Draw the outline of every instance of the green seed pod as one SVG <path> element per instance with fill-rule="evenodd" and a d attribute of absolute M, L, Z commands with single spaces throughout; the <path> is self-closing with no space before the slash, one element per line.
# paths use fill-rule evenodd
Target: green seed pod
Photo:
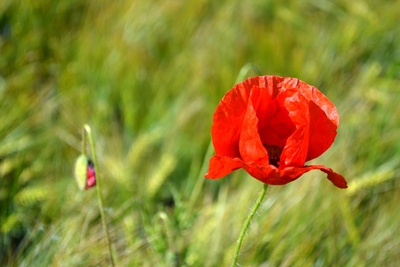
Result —
<path fill-rule="evenodd" d="M 83 154 L 77 158 L 75 165 L 75 176 L 78 186 L 80 190 L 84 190 L 86 186 L 87 179 L 87 175 L 88 163 L 89 161 L 87 157 Z"/>

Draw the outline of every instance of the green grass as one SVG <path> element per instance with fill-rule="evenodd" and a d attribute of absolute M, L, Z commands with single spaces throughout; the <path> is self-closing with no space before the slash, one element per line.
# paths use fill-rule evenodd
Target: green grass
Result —
<path fill-rule="evenodd" d="M 270 186 L 266 197 L 245 238 L 239 259 L 241 266 L 397 266 L 400 262 L 400 205 L 400 141 L 400 54 L 399 1 L 288 1 L 284 4 L 279 1 L 121 1 L 69 0 L 13 1 L 5 0 L 0 6 L 0 266 L 108 266 L 108 255 L 95 190 L 80 192 L 73 178 L 74 162 L 80 153 L 81 131 L 84 123 L 90 124 L 96 139 L 106 211 L 117 266 L 228 266 L 242 225 L 262 186 L 241 170 L 219 181 L 204 180 L 203 176 L 208 166 L 211 119 L 219 100 L 234 85 L 243 66 L 256 66 L 243 75 L 270 74 L 296 77 L 316 86 L 337 105 L 341 119 L 337 140 L 328 152 L 314 161 L 329 166 L 346 177 L 350 185 L 348 190 L 337 190 L 320 172 L 312 172 L 287 186 Z"/>

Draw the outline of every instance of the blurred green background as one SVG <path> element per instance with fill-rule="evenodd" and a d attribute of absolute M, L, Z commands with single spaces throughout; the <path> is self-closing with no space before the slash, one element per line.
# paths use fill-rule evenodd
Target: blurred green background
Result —
<path fill-rule="evenodd" d="M 347 190 L 336 189 L 321 172 L 311 172 L 287 186 L 271 186 L 264 201 L 245 238 L 239 261 L 242 266 L 397 266 L 400 262 L 400 141 L 400 28 L 398 24 L 399 1 L 259 0 L 137 1 L 73 0 L 55 1 L 1 0 L 0 8 L 0 266 L 108 266 L 108 255 L 95 190 L 80 192 L 73 177 L 73 165 L 81 150 L 81 133 L 84 122 L 91 125 L 96 140 L 107 216 L 117 266 L 229 266 L 240 229 L 262 185 L 241 170 L 219 181 L 204 180 L 212 150 L 209 146 L 212 115 L 220 99 L 239 79 L 260 74 L 269 74 L 296 77 L 319 88 L 338 108 L 341 120 L 336 141 L 328 152 L 312 162 L 325 165 L 344 175 L 350 183 Z"/>

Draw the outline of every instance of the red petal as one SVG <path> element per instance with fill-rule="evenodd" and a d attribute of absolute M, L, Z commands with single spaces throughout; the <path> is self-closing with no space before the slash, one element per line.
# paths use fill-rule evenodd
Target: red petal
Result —
<path fill-rule="evenodd" d="M 248 104 L 246 113 L 243 122 L 240 135 L 239 146 L 240 155 L 242 160 L 246 163 L 254 163 L 260 166 L 264 166 L 269 165 L 269 160 L 267 151 L 264 147 L 261 141 L 258 131 L 258 120 L 253 101 L 258 103 L 260 99 L 259 98 L 263 90 L 258 87 L 253 87 Z"/>
<path fill-rule="evenodd" d="M 239 156 L 239 149 L 238 145 L 239 141 L 239 135 L 244 116 L 246 111 L 247 103 L 250 94 L 250 90 L 255 86 L 265 89 L 267 94 L 273 97 L 277 95 L 280 89 L 279 84 L 285 78 L 274 76 L 258 76 L 256 77 L 249 78 L 242 82 L 237 84 L 229 91 L 225 95 L 220 102 L 213 116 L 212 139 L 216 154 L 217 154 L 233 158 Z"/>
<path fill-rule="evenodd" d="M 239 157 L 239 152 L 238 147 L 240 131 L 247 104 L 247 91 L 242 92 L 239 88 L 228 92 L 220 102 L 213 116 L 212 139 L 216 154 L 217 154 L 233 158 L 235 157 Z"/>
<path fill-rule="evenodd" d="M 286 90 L 278 95 L 277 102 L 288 111 L 288 115 L 295 127 L 295 130 L 287 140 L 281 155 L 281 159 L 279 165 L 280 169 L 286 166 L 303 166 L 306 159 L 309 143 L 309 129 L 310 119 L 307 101 L 297 90 Z"/>
<path fill-rule="evenodd" d="M 271 76 L 265 75 L 267 76 L 260 76 L 252 77 L 247 79 L 241 83 L 237 85 L 243 84 L 242 85 L 248 88 L 253 88 L 251 87 L 256 86 L 264 89 L 265 88 L 267 94 L 271 96 L 274 99 L 281 89 L 281 84 L 286 78 L 281 77 L 277 76 Z"/>
<path fill-rule="evenodd" d="M 281 179 L 278 171 L 277 168 L 272 165 L 260 166 L 253 163 L 245 163 L 243 167 L 251 176 L 259 180 L 264 183 L 274 185 L 282 185 L 288 183 Z"/>
<path fill-rule="evenodd" d="M 90 163 L 87 169 L 87 174 L 86 187 L 84 188 L 89 189 L 92 187 L 96 185 L 96 177 L 95 173 L 94 168 Z"/>
<path fill-rule="evenodd" d="M 252 90 L 251 91 L 251 98 L 254 109 L 256 111 L 257 117 L 261 125 L 259 125 L 259 129 L 263 127 L 263 123 L 264 125 L 276 116 L 276 106 L 272 97 L 270 94 L 269 90 L 266 88 L 261 88 L 257 86 L 253 86 Z"/>
<path fill-rule="evenodd" d="M 238 158 L 231 159 L 231 158 L 226 157 L 218 155 L 214 155 L 210 160 L 209 169 L 205 177 L 211 179 L 217 179 L 222 178 L 222 177 L 227 175 L 233 171 L 242 167 L 243 166 L 243 162 Z"/>
<path fill-rule="evenodd" d="M 339 124 L 339 116 L 337 112 L 337 110 L 333 103 L 323 94 L 315 87 L 309 85 L 304 82 L 300 81 L 298 88 L 298 91 L 302 93 L 302 94 L 306 99 L 315 103 L 322 110 L 323 110 L 329 120 L 333 122 L 334 125 L 338 126 Z"/>
<path fill-rule="evenodd" d="M 309 165 L 311 166 L 297 167 L 288 167 L 281 171 L 281 179 L 286 181 L 289 182 L 294 180 L 298 178 L 305 173 L 312 170 L 320 170 L 326 173 L 327 174 L 327 178 L 336 186 L 340 188 L 347 188 L 347 183 L 343 176 L 337 173 L 333 172 L 333 170 L 329 168 L 322 165 Z"/>
<path fill-rule="evenodd" d="M 336 130 L 337 126 L 333 122 L 327 118 L 326 114 L 313 102 L 310 102 L 309 106 L 310 112 L 310 142 L 309 149 L 306 161 L 313 159 L 319 156 L 325 152 L 332 144 L 337 134 Z"/>
<path fill-rule="evenodd" d="M 279 105 L 278 101 L 274 100 L 275 101 L 270 101 L 263 104 L 264 105 L 268 105 L 268 109 L 264 108 L 265 110 L 265 116 L 261 115 L 260 108 L 257 109 L 257 116 L 259 119 L 259 134 L 263 144 L 270 145 L 275 145 L 283 148 L 285 144 L 288 137 L 292 134 L 295 129 L 294 125 L 290 119 L 288 112 L 283 106 Z"/>
<path fill-rule="evenodd" d="M 300 82 L 298 90 L 309 101 L 310 115 L 310 142 L 309 149 L 306 161 L 316 158 L 326 151 L 332 144 L 336 136 L 337 132 L 336 132 L 339 122 L 339 116 L 336 108 L 332 102 L 316 88 L 303 82 Z"/>

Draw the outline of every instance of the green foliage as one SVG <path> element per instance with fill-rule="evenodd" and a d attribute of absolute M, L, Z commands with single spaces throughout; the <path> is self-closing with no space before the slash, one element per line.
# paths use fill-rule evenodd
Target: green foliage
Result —
<path fill-rule="evenodd" d="M 222 180 L 212 181 L 203 178 L 212 150 L 209 146 L 211 119 L 218 101 L 240 76 L 263 74 L 294 76 L 316 86 L 337 105 L 341 118 L 337 140 L 328 153 L 314 161 L 331 167 L 351 181 L 348 190 L 338 190 L 318 172 L 308 174 L 296 182 L 283 187 L 270 187 L 265 200 L 244 241 L 239 261 L 244 266 L 394 266 L 400 261 L 399 194 L 400 145 L 398 141 L 400 108 L 400 36 L 398 21 L 399 2 L 395 1 L 266 1 L 76 1 L 6 1 L 0 4 L 0 266 L 108 266 L 107 248 L 94 190 L 79 191 L 73 177 L 74 162 L 81 152 L 81 130 L 84 123 L 91 124 L 96 139 L 107 215 L 117 266 L 228 266 L 241 226 L 261 187 L 260 183 L 240 171 Z M 245 65 L 249 72 L 240 71 Z"/>

